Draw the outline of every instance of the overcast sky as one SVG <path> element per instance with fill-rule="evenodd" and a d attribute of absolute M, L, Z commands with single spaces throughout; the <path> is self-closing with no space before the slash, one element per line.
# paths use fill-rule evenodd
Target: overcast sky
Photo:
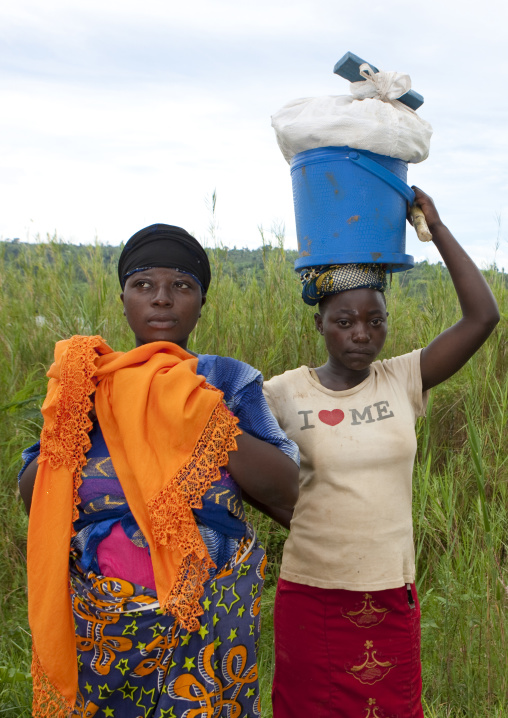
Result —
<path fill-rule="evenodd" d="M 478 263 L 508 268 L 508 7 L 506 0 L 429 0 L 425 3 L 391 0 L 366 3 L 323 0 L 177 0 L 15 0 L 0 0 L 0 238 L 31 239 L 56 232 L 66 241 L 118 244 L 145 225 L 160 221 L 183 226 L 210 245 L 210 197 L 217 190 L 217 239 L 229 246 L 254 248 L 260 245 L 259 226 L 286 225 L 286 247 L 297 247 L 289 168 L 277 146 L 269 117 L 288 101 L 298 97 L 349 93 L 349 84 L 332 73 L 334 64 L 348 49 L 381 69 L 409 73 L 413 88 L 426 98 L 419 114 L 434 126 L 429 159 L 409 167 L 408 180 L 432 195 L 446 223 Z M 419 242 L 408 227 L 407 253 L 434 261 L 438 253 Z"/>

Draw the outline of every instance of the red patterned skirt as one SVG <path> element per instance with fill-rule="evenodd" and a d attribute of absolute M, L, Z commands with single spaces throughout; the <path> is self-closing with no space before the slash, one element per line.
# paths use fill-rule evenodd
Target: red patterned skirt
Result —
<path fill-rule="evenodd" d="M 275 605 L 275 674 L 272 696 L 274 718 L 419 718 L 423 718 L 421 703 L 420 608 L 414 584 L 381 591 L 359 592 L 337 589 L 323 589 L 279 579 Z"/>

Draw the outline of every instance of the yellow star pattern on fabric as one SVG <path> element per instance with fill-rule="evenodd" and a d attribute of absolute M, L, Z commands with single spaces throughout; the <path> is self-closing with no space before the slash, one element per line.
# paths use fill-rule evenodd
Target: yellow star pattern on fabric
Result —
<path fill-rule="evenodd" d="M 203 625 L 202 624 L 198 632 L 202 639 L 204 639 L 206 635 L 210 634 L 209 633 L 209 630 L 207 629 L 208 623 L 207 623 Z"/>
<path fill-rule="evenodd" d="M 78 671 L 81 671 L 83 667 L 83 664 L 82 659 L 80 654 L 77 654 L 77 659 Z"/>
<path fill-rule="evenodd" d="M 216 613 L 215 613 L 213 617 L 213 622 L 214 628 L 217 623 L 218 623 L 220 619 Z"/>
<path fill-rule="evenodd" d="M 85 685 L 85 689 L 86 689 L 88 693 L 91 693 L 93 690 L 92 686 L 87 682 Z"/>
<path fill-rule="evenodd" d="M 110 689 L 109 690 L 109 685 L 105 684 L 102 686 L 98 685 L 99 689 L 99 700 L 106 700 L 112 695 L 114 691 Z"/>
<path fill-rule="evenodd" d="M 217 603 L 217 607 L 218 606 L 224 607 L 228 615 L 234 604 L 241 600 L 235 590 L 235 585 L 234 583 L 229 586 L 221 586 L 221 595 L 220 599 Z M 225 601 L 226 594 L 233 596 L 228 605 Z"/>
<path fill-rule="evenodd" d="M 218 593 L 218 589 L 217 588 L 215 580 L 211 585 L 212 594 L 214 594 Z"/>
<path fill-rule="evenodd" d="M 205 611 L 208 611 L 211 604 L 212 603 L 210 599 L 207 597 L 203 602 L 203 607 Z"/>
<path fill-rule="evenodd" d="M 257 583 L 253 585 L 250 593 L 251 597 L 255 597 L 259 591 L 259 584 Z"/>
<path fill-rule="evenodd" d="M 189 671 L 194 668 L 196 668 L 195 663 L 194 664 L 195 657 L 187 657 L 185 658 L 184 669 L 185 669 Z"/>
<path fill-rule="evenodd" d="M 137 688 L 136 686 L 131 686 L 127 680 L 123 686 L 118 689 L 122 694 L 124 698 L 124 699 L 128 698 L 133 701 Z"/>
<path fill-rule="evenodd" d="M 189 633 L 185 634 L 187 635 L 181 637 L 181 645 L 184 646 L 188 645 L 189 642 L 191 638 L 191 634 Z"/>
<path fill-rule="evenodd" d="M 167 710 L 161 709 L 160 712 L 160 718 L 176 718 L 176 715 L 172 706 Z"/>
<path fill-rule="evenodd" d="M 216 650 L 222 643 L 219 637 L 217 636 L 214 641 L 214 649 Z"/>
<path fill-rule="evenodd" d="M 146 647 L 146 643 L 138 642 L 136 646 L 137 649 L 141 651 L 143 651 Z"/>
<path fill-rule="evenodd" d="M 238 628 L 234 628 L 236 629 L 231 629 L 228 638 L 228 640 L 232 642 L 236 637 L 237 639 L 237 634 Z"/>
<path fill-rule="evenodd" d="M 158 623 L 154 624 L 156 625 L 150 627 L 153 632 L 153 637 L 155 638 L 160 635 L 164 632 L 164 627 L 162 626 Z"/>
<path fill-rule="evenodd" d="M 239 607 L 237 614 L 238 617 L 242 617 L 245 610 L 246 610 L 245 605 L 241 605 L 243 606 Z"/>
<path fill-rule="evenodd" d="M 246 564 L 242 564 L 239 569 L 238 572 L 238 576 L 239 578 L 245 575 L 247 575 L 251 566 Z"/>
<path fill-rule="evenodd" d="M 142 686 L 141 691 L 141 695 L 137 702 L 136 701 L 136 706 L 142 708 L 145 714 L 145 718 L 152 710 L 152 706 L 153 706 L 155 702 L 154 700 L 155 688 L 154 688 L 147 692 Z M 143 700 L 143 696 L 151 696 L 150 700 L 151 706 L 143 706 L 141 702 L 139 702 Z"/>
<path fill-rule="evenodd" d="M 124 675 L 129 669 L 128 660 L 126 659 L 121 659 L 115 667 L 118 670 Z"/>
<path fill-rule="evenodd" d="M 251 696 L 255 695 L 255 689 L 253 688 L 249 689 L 248 689 L 246 693 L 246 697 L 253 697 Z"/>
<path fill-rule="evenodd" d="M 129 634 L 135 635 L 138 629 L 138 627 L 135 620 L 133 620 L 131 624 L 127 624 L 122 633 L 122 635 L 131 635 Z"/>
<path fill-rule="evenodd" d="M 250 624 L 250 630 L 249 635 L 254 635 L 255 631 L 255 624 L 253 623 L 254 624 Z"/>
<path fill-rule="evenodd" d="M 114 718 L 114 709 L 110 708 L 111 707 L 107 707 L 103 709 L 103 710 L 105 718 Z"/>

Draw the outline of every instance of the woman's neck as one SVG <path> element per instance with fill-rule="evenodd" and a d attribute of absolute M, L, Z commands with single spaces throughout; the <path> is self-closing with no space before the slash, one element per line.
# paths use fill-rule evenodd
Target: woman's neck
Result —
<path fill-rule="evenodd" d="M 334 391 L 340 391 L 353 388 L 364 381 L 370 374 L 370 366 L 363 370 L 357 371 L 348 369 L 341 365 L 337 365 L 330 357 L 324 366 L 319 367 L 315 370 L 321 383 L 324 387 Z"/>

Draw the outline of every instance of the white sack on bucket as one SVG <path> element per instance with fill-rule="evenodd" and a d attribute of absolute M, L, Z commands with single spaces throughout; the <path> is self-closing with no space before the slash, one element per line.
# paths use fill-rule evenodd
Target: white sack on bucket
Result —
<path fill-rule="evenodd" d="M 411 83 L 409 76 L 393 72 L 373 72 L 367 64 L 361 66 L 360 72 L 366 80 L 349 84 L 354 96 L 328 96 L 296 99 L 288 103 L 272 116 L 272 122 L 280 149 L 288 163 L 296 153 L 315 148 L 331 146 L 347 146 L 401 159 L 407 162 L 417 163 L 426 159 L 429 153 L 432 126 L 418 116 L 416 112 L 397 100 L 410 89 Z"/>

